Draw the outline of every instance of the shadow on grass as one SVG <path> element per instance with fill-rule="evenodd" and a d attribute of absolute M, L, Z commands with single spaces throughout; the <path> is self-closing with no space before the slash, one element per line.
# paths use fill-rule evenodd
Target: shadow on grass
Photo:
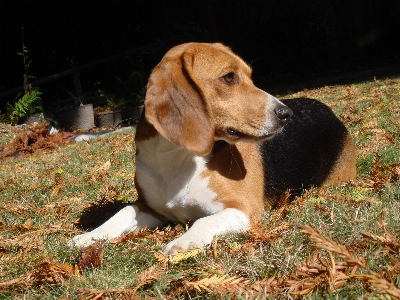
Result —
<path fill-rule="evenodd" d="M 116 201 L 103 199 L 100 201 L 95 203 L 91 203 L 88 207 L 84 209 L 81 215 L 75 225 L 82 230 L 86 230 L 85 231 L 93 229 L 101 225 L 123 208 L 131 204 L 132 203 L 124 203 L 120 201 Z"/>

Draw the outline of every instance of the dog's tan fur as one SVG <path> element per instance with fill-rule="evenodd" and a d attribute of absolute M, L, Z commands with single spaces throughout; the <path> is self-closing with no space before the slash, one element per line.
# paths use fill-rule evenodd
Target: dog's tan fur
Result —
<path fill-rule="evenodd" d="M 250 140 L 255 141 L 263 139 L 259 132 L 260 128 L 267 118 L 265 110 L 266 103 L 266 93 L 255 86 L 251 79 L 251 68 L 226 47 L 220 44 L 201 44 L 191 43 L 178 46 L 169 51 L 160 64 L 156 66 L 149 80 L 145 103 L 146 109 L 146 120 L 154 126 L 161 135 L 199 155 L 207 155 L 212 149 L 215 139 L 226 139 L 233 143 L 237 141 L 237 137 L 226 135 L 226 129 L 231 126 L 239 129 Z M 229 85 L 219 80 L 229 73 L 234 73 L 237 79 L 236 83 Z M 268 113 L 274 115 L 272 104 Z M 272 124 L 271 131 L 273 130 L 279 124 Z"/>
<path fill-rule="evenodd" d="M 331 173 L 323 185 L 338 185 L 344 182 L 352 180 L 356 178 L 356 149 L 352 138 L 349 134 L 344 142 L 344 143 L 342 152 L 337 161 Z"/>
<path fill-rule="evenodd" d="M 164 248 L 165 253 L 172 253 L 202 246 L 211 242 L 213 236 L 230 231 L 242 231 L 248 229 L 252 218 L 261 219 L 265 203 L 272 204 L 265 195 L 264 186 L 265 180 L 262 157 L 258 143 L 272 138 L 280 132 L 290 117 L 290 109 L 278 100 L 255 86 L 251 79 L 251 68 L 228 48 L 220 44 L 189 43 L 172 48 L 153 71 L 148 82 L 145 104 L 145 115 L 141 118 L 136 135 L 137 156 L 136 160 L 137 170 L 135 182 L 139 197 L 135 204 L 122 210 L 100 227 L 91 232 L 75 237 L 70 243 L 79 246 L 86 246 L 96 239 L 110 239 L 140 227 L 152 227 L 161 226 L 169 222 L 195 222 L 190 230 Z M 352 138 L 348 134 L 343 149 L 326 183 L 337 183 L 355 178 L 355 153 Z M 283 110 L 283 114 L 279 115 L 278 110 Z"/>

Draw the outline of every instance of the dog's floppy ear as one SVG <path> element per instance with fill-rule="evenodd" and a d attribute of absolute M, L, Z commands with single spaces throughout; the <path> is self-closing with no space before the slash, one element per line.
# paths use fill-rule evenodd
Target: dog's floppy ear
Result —
<path fill-rule="evenodd" d="M 147 87 L 147 91 L 145 101 L 145 114 L 146 118 L 156 129 L 162 136 L 175 143 L 184 147 L 198 155 L 202 156 L 208 154 L 212 149 L 214 142 L 214 124 L 212 119 L 210 106 L 204 96 L 201 88 L 196 82 L 193 70 L 194 58 L 193 54 L 184 52 L 183 54 L 168 57 L 164 57 L 160 64 L 156 66 L 151 75 Z"/>

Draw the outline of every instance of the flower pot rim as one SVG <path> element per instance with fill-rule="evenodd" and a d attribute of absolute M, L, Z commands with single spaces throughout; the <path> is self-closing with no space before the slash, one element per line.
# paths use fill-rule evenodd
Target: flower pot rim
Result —
<path fill-rule="evenodd" d="M 96 115 L 105 114 L 115 113 L 119 113 L 123 111 L 120 109 L 116 109 L 118 110 L 110 110 L 98 112 L 97 111 Z"/>
<path fill-rule="evenodd" d="M 91 103 L 87 103 L 89 104 L 77 105 L 63 109 L 56 111 L 56 113 L 62 112 L 75 109 L 81 107 L 89 106 L 93 106 L 93 104 Z"/>

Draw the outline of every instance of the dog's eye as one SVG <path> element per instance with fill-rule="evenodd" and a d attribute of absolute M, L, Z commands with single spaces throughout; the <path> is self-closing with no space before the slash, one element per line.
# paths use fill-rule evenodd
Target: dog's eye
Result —
<path fill-rule="evenodd" d="M 221 78 L 221 79 L 224 83 L 229 84 L 227 85 L 234 84 L 236 82 L 236 78 L 235 73 L 231 72 L 228 73 Z"/>

